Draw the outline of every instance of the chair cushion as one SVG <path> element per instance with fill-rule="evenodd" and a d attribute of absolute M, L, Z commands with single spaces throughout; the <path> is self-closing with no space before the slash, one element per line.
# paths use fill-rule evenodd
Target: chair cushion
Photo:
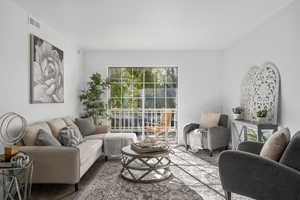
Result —
<path fill-rule="evenodd" d="M 60 142 L 50 133 L 47 132 L 42 129 L 41 128 L 38 132 L 37 137 L 35 143 L 36 146 L 61 146 Z"/>
<path fill-rule="evenodd" d="M 36 138 L 38 134 L 39 130 L 42 130 L 50 134 L 52 134 L 51 130 L 47 123 L 45 122 L 38 122 L 28 126 L 25 130 L 25 134 L 23 138 L 23 141 L 26 146 L 34 146 L 35 144 Z"/>
<path fill-rule="evenodd" d="M 285 128 L 278 131 L 268 138 L 268 139 L 264 145 L 260 153 L 260 156 L 276 161 L 278 161 L 280 158 L 289 142 L 290 138 L 290 132 L 288 128 Z"/>
<path fill-rule="evenodd" d="M 96 130 L 96 126 L 94 124 L 92 120 L 92 118 L 76 118 L 75 123 L 79 128 L 83 136 L 87 136 L 90 135 L 95 134 Z"/>
<path fill-rule="evenodd" d="M 203 113 L 201 114 L 200 123 L 200 127 L 203 128 L 209 128 L 218 127 L 218 125 L 220 118 L 220 114 L 218 113 Z"/>
<path fill-rule="evenodd" d="M 86 140 L 81 143 L 76 147 L 79 148 L 80 152 L 80 161 L 81 165 L 85 163 L 89 158 L 94 156 L 102 152 L 102 150 L 103 140 L 99 139 L 100 140 L 95 139 L 93 140 Z"/>
<path fill-rule="evenodd" d="M 75 128 L 71 126 L 63 128 L 62 128 L 59 133 L 58 137 L 57 137 L 59 141 L 60 141 L 62 145 L 71 147 L 75 147 L 79 145 L 82 142 L 83 138 L 79 130 L 80 129 L 76 130 L 76 128 Z"/>
<path fill-rule="evenodd" d="M 57 137 L 58 136 L 61 129 L 67 127 L 67 126 L 63 119 L 55 119 L 51 120 L 47 122 L 49 126 L 51 129 L 53 136 Z"/>

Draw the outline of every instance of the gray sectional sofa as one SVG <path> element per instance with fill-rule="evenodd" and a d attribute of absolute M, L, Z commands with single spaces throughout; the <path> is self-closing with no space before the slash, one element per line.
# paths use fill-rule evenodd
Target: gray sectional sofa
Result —
<path fill-rule="evenodd" d="M 85 137 L 83 142 L 76 147 L 56 146 L 35 146 L 35 141 L 39 130 L 41 129 L 55 136 L 59 135 L 59 130 L 74 123 L 74 119 L 70 117 L 55 119 L 48 121 L 34 123 L 26 128 L 26 133 L 23 139 L 24 146 L 20 147 L 20 150 L 26 153 L 32 157 L 34 164 L 34 168 L 32 180 L 32 183 L 46 183 L 75 184 L 75 190 L 78 190 L 78 184 L 81 178 L 102 154 L 103 150 L 103 133 L 107 132 L 108 127 L 102 127 L 98 133 L 91 136 Z"/>

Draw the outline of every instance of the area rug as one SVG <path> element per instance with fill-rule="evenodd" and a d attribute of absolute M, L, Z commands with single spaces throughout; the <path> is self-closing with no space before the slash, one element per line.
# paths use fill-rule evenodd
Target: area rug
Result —
<path fill-rule="evenodd" d="M 43 185 L 36 185 L 33 192 L 34 196 L 32 199 L 70 200 L 223 200 L 225 199 L 222 187 L 220 182 L 218 168 L 216 164 L 218 152 L 211 158 L 204 152 L 195 153 L 186 151 L 181 147 L 174 147 L 170 155 L 172 162 L 171 169 L 173 177 L 163 182 L 148 184 L 135 183 L 124 180 L 119 176 L 121 168 L 120 160 L 110 160 L 106 162 L 100 159 L 92 167 L 80 182 L 80 190 L 75 193 L 73 186 L 63 185 Z M 244 197 L 233 194 L 232 200 L 248 200 L 249 198 Z"/>

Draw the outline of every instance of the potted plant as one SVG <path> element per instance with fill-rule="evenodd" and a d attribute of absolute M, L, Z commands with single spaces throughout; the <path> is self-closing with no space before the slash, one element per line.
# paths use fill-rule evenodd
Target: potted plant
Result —
<path fill-rule="evenodd" d="M 264 122 L 265 119 L 267 115 L 268 111 L 267 109 L 265 109 L 257 111 L 256 115 L 258 119 L 258 122 Z"/>
<path fill-rule="evenodd" d="M 80 97 L 80 101 L 81 101 L 84 107 L 85 112 L 83 117 L 92 117 L 95 124 L 97 126 L 101 125 L 102 122 L 101 122 L 100 118 L 107 118 L 108 116 L 106 111 L 107 109 L 107 104 L 103 101 L 102 96 L 107 88 L 110 86 L 109 81 L 105 79 L 102 79 L 101 74 L 97 73 L 95 73 L 90 76 L 90 80 L 87 84 L 87 88 L 86 89 L 81 91 Z"/>
<path fill-rule="evenodd" d="M 243 108 L 241 107 L 234 107 L 236 108 L 232 108 L 233 115 L 232 113 L 233 119 L 237 120 L 240 119 L 241 119 L 241 115 L 243 111 Z"/>

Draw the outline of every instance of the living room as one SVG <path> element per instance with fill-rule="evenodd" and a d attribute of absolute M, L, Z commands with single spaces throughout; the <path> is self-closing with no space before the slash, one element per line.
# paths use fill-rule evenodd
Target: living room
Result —
<path fill-rule="evenodd" d="M 300 160 L 288 156 L 290 150 L 296 156 L 298 138 L 296 133 L 299 129 L 298 116 L 300 109 L 297 92 L 299 82 L 298 73 L 300 45 L 300 2 L 296 0 L 212 1 L 135 1 L 70 1 L 0 0 L 0 25 L 1 29 L 0 64 L 3 71 L 0 75 L 1 102 L 0 111 L 0 154 L 17 151 L 16 155 L 8 155 L 11 164 L 20 152 L 30 160 L 30 170 L 18 169 L 29 181 L 15 183 L 17 176 L 5 176 L 5 172 L 11 172 L 9 167 L 0 167 L 1 175 L 0 196 L 4 199 L 207 199 L 298 199 L 300 195 L 296 186 L 300 183 Z M 66 127 L 72 127 L 73 134 L 81 133 L 77 146 L 66 142 Z M 36 138 L 42 132 L 52 133 L 54 137 L 49 138 L 55 145 L 37 144 Z M 163 148 L 163 151 L 145 153 L 132 150 L 136 143 L 135 148 L 148 149 Z M 142 170 L 131 170 L 129 162 L 143 164 Z M 96 109 L 90 103 L 95 94 L 99 97 Z M 98 134 L 90 133 L 87 119 L 93 119 L 91 126 Z M 210 135 L 215 129 L 222 137 L 213 139 Z M 100 81 L 99 88 L 91 92 L 92 84 Z M 278 148 L 278 136 L 283 144 Z M 274 139 L 277 147 L 271 146 Z M 22 127 L 17 130 L 13 125 Z M 20 136 L 15 136 L 16 129 Z"/>

